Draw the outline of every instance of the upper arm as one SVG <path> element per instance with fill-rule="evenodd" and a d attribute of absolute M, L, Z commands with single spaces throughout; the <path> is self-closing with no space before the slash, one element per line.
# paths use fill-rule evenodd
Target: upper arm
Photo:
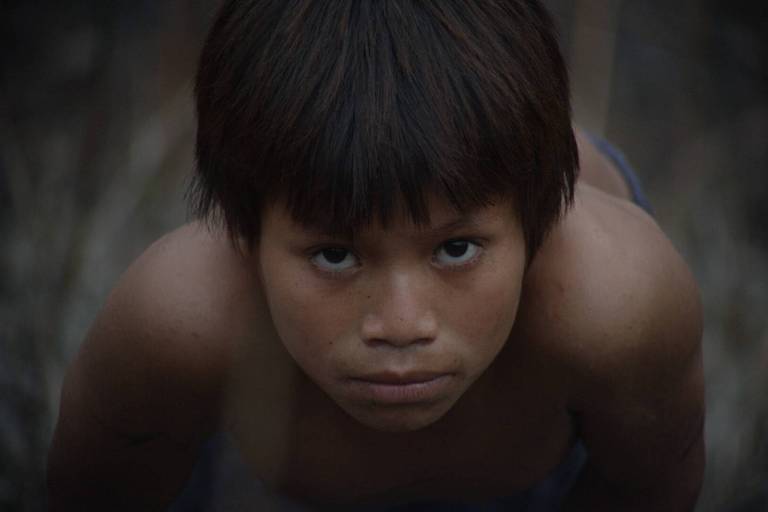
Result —
<path fill-rule="evenodd" d="M 197 308 L 179 286 L 181 276 L 174 275 L 171 262 L 146 253 L 123 276 L 95 321 L 67 374 L 62 392 L 59 417 L 49 455 L 49 490 L 52 509 L 69 509 L 76 503 L 97 503 L 102 499 L 110 501 L 110 508 L 119 507 L 121 496 L 125 498 L 125 508 L 146 509 L 162 506 L 171 500 L 185 480 L 194 463 L 199 444 L 216 426 L 226 350 L 195 318 Z"/>
<path fill-rule="evenodd" d="M 579 432 L 588 449 L 590 475 L 618 492 L 639 493 L 670 504 L 679 503 L 674 509 L 692 507 L 700 488 L 704 465 L 704 384 L 701 349 L 701 315 L 697 288 L 685 265 L 668 243 L 662 242 L 647 254 L 641 254 L 627 262 L 635 268 L 624 292 L 613 292 L 606 302 L 597 306 L 598 314 L 592 328 L 584 330 L 593 338 L 588 344 L 592 354 L 582 360 L 578 378 L 580 385 L 571 405 L 578 419 Z"/>
<path fill-rule="evenodd" d="M 183 484 L 196 458 L 196 446 L 189 432 L 178 433 L 158 428 L 158 423 L 150 416 L 137 411 L 136 417 L 127 424 L 123 424 L 120 417 L 111 416 L 112 410 L 119 410 L 121 414 L 130 414 L 132 408 L 120 393 L 113 393 L 104 388 L 94 393 L 93 388 L 102 384 L 82 372 L 76 363 L 68 374 L 62 393 L 60 412 L 48 458 L 48 477 L 49 505 L 51 510 L 140 510 L 156 510 L 168 504 Z M 113 406 L 106 409 L 102 405 L 105 400 L 113 400 Z"/>

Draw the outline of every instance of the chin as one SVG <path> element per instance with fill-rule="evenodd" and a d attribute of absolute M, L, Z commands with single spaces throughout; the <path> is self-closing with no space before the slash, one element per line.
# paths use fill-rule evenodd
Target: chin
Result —
<path fill-rule="evenodd" d="M 345 409 L 348 414 L 359 423 L 369 428 L 382 432 L 400 433 L 416 431 L 427 427 L 437 422 L 448 412 L 453 404 L 446 404 L 442 403 L 431 405 L 387 406 L 380 406 L 372 405 L 365 408 Z"/>

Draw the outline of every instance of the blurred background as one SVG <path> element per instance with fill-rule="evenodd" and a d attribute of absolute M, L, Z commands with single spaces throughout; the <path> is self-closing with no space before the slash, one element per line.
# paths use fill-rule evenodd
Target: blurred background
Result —
<path fill-rule="evenodd" d="M 45 457 L 57 411 L 62 375 L 119 273 L 155 238 L 185 221 L 184 192 L 193 166 L 192 147 L 195 128 L 191 97 L 195 61 L 217 1 L 88 0 L 49 2 L 0 1 L 0 511 L 43 511 Z M 645 183 L 660 224 L 689 262 L 700 284 L 704 300 L 708 417 L 707 421 L 708 467 L 698 511 L 756 512 L 768 510 L 768 168 L 768 3 L 760 0 L 544 0 L 555 13 L 572 76 L 575 118 L 580 125 L 603 135 L 623 149 Z"/>

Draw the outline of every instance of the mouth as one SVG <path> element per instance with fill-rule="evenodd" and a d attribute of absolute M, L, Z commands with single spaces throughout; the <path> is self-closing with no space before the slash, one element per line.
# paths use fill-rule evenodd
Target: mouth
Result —
<path fill-rule="evenodd" d="M 454 377 L 452 373 L 423 372 L 395 373 L 391 372 L 382 372 L 351 378 L 348 382 L 353 393 L 359 397 L 367 401 L 385 405 L 398 405 L 434 402 L 445 394 Z"/>

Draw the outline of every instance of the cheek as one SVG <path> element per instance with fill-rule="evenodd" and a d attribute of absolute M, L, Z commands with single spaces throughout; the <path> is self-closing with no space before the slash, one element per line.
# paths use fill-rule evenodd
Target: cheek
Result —
<path fill-rule="evenodd" d="M 349 300 L 341 300 L 309 275 L 305 265 L 301 262 L 292 261 L 284 256 L 265 254 L 262 267 L 262 283 L 274 325 L 284 345 L 297 361 L 309 363 L 323 359 L 328 349 L 350 329 L 349 313 L 343 306 Z"/>
<path fill-rule="evenodd" d="M 512 283 L 507 286 L 499 286 L 494 282 L 494 286 L 490 286 L 481 293 L 476 294 L 473 301 L 464 309 L 470 314 L 465 315 L 464 325 L 465 329 L 484 334 L 483 339 L 492 339 L 508 335 L 514 322 L 519 300 L 519 289 Z"/>
<path fill-rule="evenodd" d="M 450 317 L 456 319 L 455 329 L 468 344 L 478 348 L 477 355 L 481 357 L 487 357 L 499 350 L 509 335 L 515 320 L 522 286 L 522 265 L 499 264 L 489 266 L 487 270 L 475 280 L 470 290 L 463 294 L 464 298 Z"/>

